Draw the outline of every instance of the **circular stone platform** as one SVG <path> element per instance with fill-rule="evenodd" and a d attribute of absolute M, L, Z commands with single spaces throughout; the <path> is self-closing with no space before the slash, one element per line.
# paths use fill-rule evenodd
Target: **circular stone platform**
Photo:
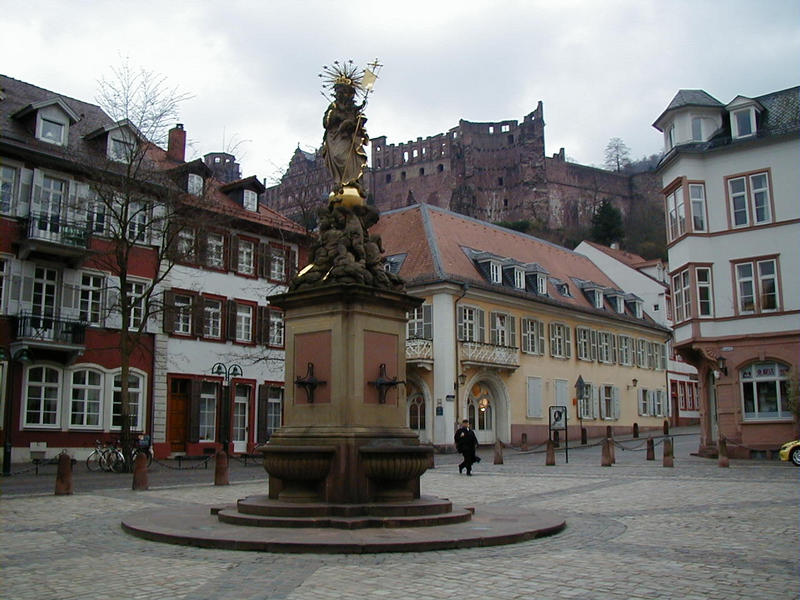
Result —
<path fill-rule="evenodd" d="M 494 509 L 488 507 L 452 508 L 456 515 L 471 515 L 471 519 L 441 525 L 419 526 L 394 526 L 351 528 L 321 523 L 317 526 L 272 526 L 267 519 L 262 526 L 247 526 L 223 522 L 218 518 L 220 513 L 238 514 L 235 506 L 210 508 L 194 505 L 185 505 L 157 511 L 150 510 L 129 515 L 122 522 L 122 528 L 127 532 L 141 538 L 168 543 L 208 548 L 276 552 L 311 553 L 371 553 L 436 550 L 510 544 L 554 534 L 565 528 L 565 520 L 556 514 L 548 511 L 527 511 L 506 508 Z"/>

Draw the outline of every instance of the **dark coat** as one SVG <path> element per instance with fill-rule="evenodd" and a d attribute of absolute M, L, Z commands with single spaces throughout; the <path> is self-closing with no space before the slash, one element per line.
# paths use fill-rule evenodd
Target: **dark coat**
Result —
<path fill-rule="evenodd" d="M 463 454 L 474 454 L 478 446 L 478 440 L 473 430 L 462 426 L 455 433 L 454 439 L 457 451 Z"/>

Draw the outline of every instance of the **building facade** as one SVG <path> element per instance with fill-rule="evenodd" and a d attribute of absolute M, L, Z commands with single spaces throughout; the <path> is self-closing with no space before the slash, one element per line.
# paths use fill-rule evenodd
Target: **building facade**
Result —
<path fill-rule="evenodd" d="M 670 333 L 646 314 L 641 298 L 620 289 L 587 258 L 548 242 L 425 204 L 385 212 L 373 230 L 382 236 L 389 266 L 406 280 L 408 293 L 424 298 L 424 304 L 408 316 L 406 395 L 409 426 L 419 432 L 421 439 L 442 447 L 451 446 L 455 424 L 465 417 L 472 421 L 480 443 L 540 444 L 548 438 L 551 407 L 567 407 L 569 437 L 578 440 L 584 427 L 588 436 L 605 435 L 608 426 L 618 433 L 630 433 L 635 423 L 642 431 L 660 429 L 669 414 L 666 373 L 666 343 Z M 585 384 L 585 394 L 577 394 L 576 386 L 579 376 Z"/>
<path fill-rule="evenodd" d="M 800 233 L 799 173 L 800 87 L 751 98 L 739 96 L 725 105 L 702 90 L 680 90 L 653 125 L 664 134 L 665 154 L 658 168 L 663 184 L 675 328 L 674 349 L 698 370 L 700 385 L 701 452 L 714 454 L 721 436 L 727 439 L 729 451 L 739 457 L 776 449 L 784 442 L 796 436 L 796 415 L 791 394 L 796 385 L 800 338 L 798 315 L 800 310 L 800 261 L 796 244 Z"/>
<path fill-rule="evenodd" d="M 662 260 L 647 260 L 633 253 L 583 240 L 574 250 L 586 256 L 624 290 L 630 290 L 642 299 L 646 310 L 656 322 L 672 330 L 672 308 L 668 267 Z M 668 385 L 671 407 L 671 424 L 677 426 L 693 425 L 699 423 L 699 383 L 696 369 L 675 352 L 671 340 L 668 346 Z"/>

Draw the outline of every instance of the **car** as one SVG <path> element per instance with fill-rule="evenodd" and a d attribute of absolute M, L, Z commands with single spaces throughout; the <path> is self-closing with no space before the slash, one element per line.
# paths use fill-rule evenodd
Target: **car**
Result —
<path fill-rule="evenodd" d="M 794 440 L 785 443 L 780 447 L 779 456 L 782 461 L 792 461 L 796 466 L 800 466 L 800 440 Z"/>

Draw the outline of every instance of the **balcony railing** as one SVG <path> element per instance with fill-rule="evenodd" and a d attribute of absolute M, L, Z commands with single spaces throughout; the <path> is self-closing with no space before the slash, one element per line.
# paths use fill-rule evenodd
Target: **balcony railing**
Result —
<path fill-rule="evenodd" d="M 516 347 L 504 346 L 478 342 L 463 341 L 461 344 L 461 362 L 492 367 L 510 369 L 515 369 L 519 367 L 519 349 Z"/>
<path fill-rule="evenodd" d="M 432 340 L 423 338 L 408 338 L 406 341 L 406 361 L 433 361 Z"/>
<path fill-rule="evenodd" d="M 28 220 L 28 239 L 84 249 L 88 248 L 88 229 L 85 224 L 67 221 L 57 214 L 33 213 Z"/>
<path fill-rule="evenodd" d="M 16 337 L 17 341 L 23 341 L 37 343 L 37 345 L 62 345 L 79 346 L 85 344 L 85 337 L 86 323 L 77 320 L 61 318 L 56 316 L 46 316 L 30 314 L 23 314 L 17 317 Z"/>

